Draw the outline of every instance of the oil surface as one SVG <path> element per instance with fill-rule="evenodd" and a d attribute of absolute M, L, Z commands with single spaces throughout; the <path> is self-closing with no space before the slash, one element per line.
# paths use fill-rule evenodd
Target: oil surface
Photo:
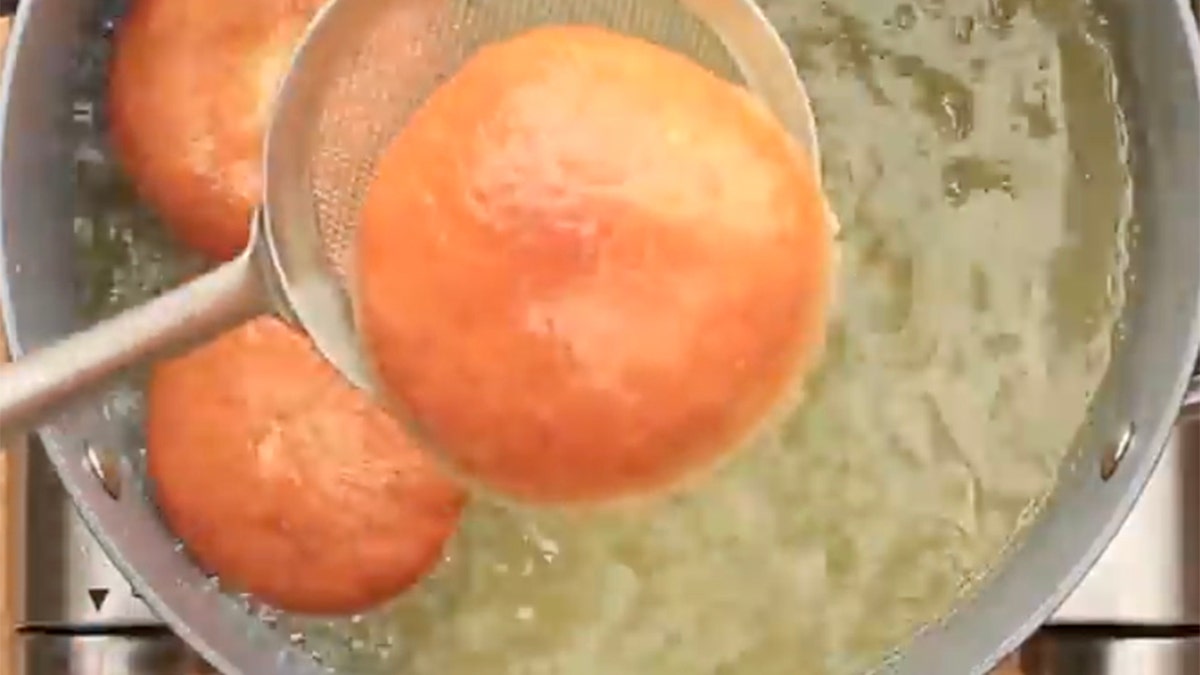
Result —
<path fill-rule="evenodd" d="M 328 663 L 358 673 L 509 675 L 816 675 L 863 672 L 926 625 L 944 616 L 993 567 L 1048 493 L 1108 363 L 1114 327 L 1124 301 L 1125 247 L 1132 228 L 1124 130 L 1103 19 L 1083 0 L 923 0 L 919 2 L 768 0 L 762 3 L 792 49 L 815 102 L 827 183 L 842 224 L 839 309 L 825 364 L 811 384 L 806 403 L 778 430 L 699 485 L 670 498 L 593 513 L 534 511 L 478 500 L 470 506 L 445 564 L 421 586 L 374 615 L 333 622 L 280 617 L 280 629 L 295 633 Z M 105 314 L 175 280 L 180 267 L 152 221 L 114 180 L 100 150 L 84 184 L 79 233 L 91 283 L 88 309 Z M 118 197 L 89 200 L 92 189 Z"/>

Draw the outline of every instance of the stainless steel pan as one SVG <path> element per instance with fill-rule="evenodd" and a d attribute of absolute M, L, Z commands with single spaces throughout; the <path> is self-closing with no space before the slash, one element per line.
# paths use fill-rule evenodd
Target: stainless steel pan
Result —
<path fill-rule="evenodd" d="M 1151 472 L 1185 399 L 1194 413 L 1197 387 L 1188 385 L 1200 338 L 1200 42 L 1185 0 L 1113 0 L 1108 10 L 1120 25 L 1119 66 L 1134 162 L 1135 208 L 1142 226 L 1132 263 L 1137 278 L 1124 320 L 1124 335 L 1093 409 L 1081 460 L 1068 464 L 1048 507 L 990 581 L 942 625 L 924 632 L 886 667 L 896 672 L 923 675 L 981 673 L 1014 648 L 1044 620 L 1094 562 L 1126 516 Z M 3 78 L 3 106 L 0 115 L 0 308 L 12 350 L 19 356 L 79 328 L 72 197 L 78 149 L 71 118 L 94 112 L 71 107 L 86 45 L 91 44 L 98 17 L 121 8 L 104 0 L 26 0 L 19 10 Z M 232 675 L 317 674 L 323 669 L 299 648 L 223 596 L 174 544 L 139 485 L 135 448 L 140 447 L 137 427 L 123 416 L 123 390 L 80 405 L 39 430 L 37 435 L 88 525 L 151 606 L 218 668 Z M 110 453 L 118 460 L 103 471 L 96 468 Z"/>

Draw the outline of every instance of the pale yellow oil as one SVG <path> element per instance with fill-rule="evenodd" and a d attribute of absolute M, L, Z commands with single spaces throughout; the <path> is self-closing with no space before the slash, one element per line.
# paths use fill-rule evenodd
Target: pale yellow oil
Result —
<path fill-rule="evenodd" d="M 470 505 L 444 564 L 421 585 L 376 614 L 331 622 L 282 616 L 278 624 L 329 664 L 349 672 L 406 675 L 819 675 L 867 672 L 923 627 L 946 616 L 986 576 L 1050 491 L 1109 361 L 1115 325 L 1123 304 L 1126 249 L 1132 228 L 1125 134 L 1104 21 L 1085 0 L 924 0 L 907 4 L 874 0 L 766 0 L 764 6 L 792 49 L 816 104 L 826 179 L 842 228 L 838 312 L 826 360 L 810 385 L 806 402 L 778 429 L 707 480 L 672 498 L 593 513 L 523 510 L 478 499 Z M 118 219 L 82 223 L 93 285 L 92 304 L 102 310 L 130 302 L 166 278 L 154 227 Z"/>

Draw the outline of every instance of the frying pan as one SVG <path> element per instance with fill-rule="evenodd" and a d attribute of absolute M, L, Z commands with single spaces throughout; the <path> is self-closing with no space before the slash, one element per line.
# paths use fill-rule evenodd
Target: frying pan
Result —
<path fill-rule="evenodd" d="M 1116 49 L 1124 113 L 1129 120 L 1135 209 L 1141 226 L 1130 260 L 1135 279 L 1122 321 L 1122 335 L 1080 441 L 1079 459 L 1064 464 L 1050 502 L 988 581 L 944 622 L 921 633 L 885 666 L 888 671 L 916 675 L 983 673 L 1039 626 L 1093 564 L 1125 518 L 1154 468 L 1185 400 L 1192 414 L 1197 392 L 1189 384 L 1200 336 L 1200 47 L 1190 11 L 1185 0 L 1114 0 L 1105 8 L 1119 26 Z M 120 5 L 102 0 L 26 0 L 18 10 L 3 79 L 3 106 L 0 115 L 0 308 L 10 347 L 17 357 L 79 329 L 77 263 L 72 228 L 77 140 L 71 131 L 72 103 L 79 81 L 81 55 L 96 38 L 97 17 L 119 13 Z M 72 408 L 39 429 L 34 440 L 46 452 L 85 521 L 149 605 L 217 668 L 231 675 L 316 674 L 325 670 L 288 639 L 226 598 L 177 546 L 139 485 L 136 429 L 124 416 L 120 397 L 102 396 Z M 112 469 L 97 471 L 97 455 L 112 451 L 119 457 Z"/>

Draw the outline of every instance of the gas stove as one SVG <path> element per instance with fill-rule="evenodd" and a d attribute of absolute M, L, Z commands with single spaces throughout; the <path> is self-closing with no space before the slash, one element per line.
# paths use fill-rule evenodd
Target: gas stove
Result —
<path fill-rule="evenodd" d="M 1200 673 L 1200 419 L 1178 426 L 1163 459 L 1128 520 L 1096 566 L 1019 655 L 1021 675 L 1195 675 Z M 107 557 L 81 521 L 35 440 L 27 452 L 9 454 L 7 528 L 1 523 L 11 588 L 18 589 L 13 620 L 17 630 L 13 675 L 196 675 L 213 672 L 153 613 Z M 86 460 L 102 481 L 107 480 L 105 457 L 90 454 Z M 0 16 L 10 14 L 15 0 L 0 0 Z M 0 675 L 11 675 L 5 668 L 4 641 L 0 638 Z"/>

